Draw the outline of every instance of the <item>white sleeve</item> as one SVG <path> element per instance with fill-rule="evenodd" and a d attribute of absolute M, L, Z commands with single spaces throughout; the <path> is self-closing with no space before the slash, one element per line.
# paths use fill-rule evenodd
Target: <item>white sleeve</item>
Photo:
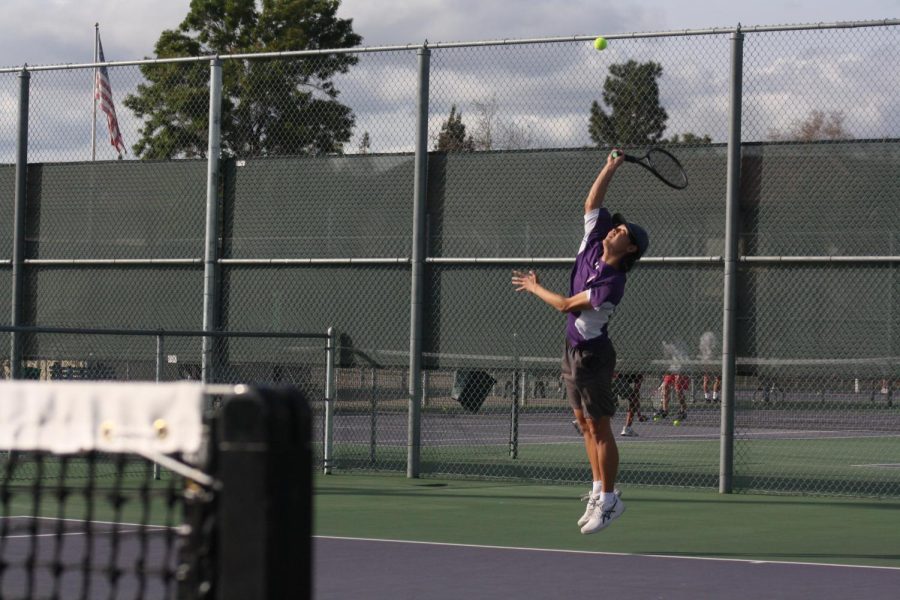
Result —
<path fill-rule="evenodd" d="M 600 209 L 598 208 L 585 213 L 584 218 L 584 235 L 586 238 L 595 226 L 599 216 Z"/>
<path fill-rule="evenodd" d="M 600 209 L 598 208 L 585 213 L 584 218 L 584 234 L 577 254 L 579 254 L 585 249 L 589 235 L 595 226 L 599 216 Z"/>

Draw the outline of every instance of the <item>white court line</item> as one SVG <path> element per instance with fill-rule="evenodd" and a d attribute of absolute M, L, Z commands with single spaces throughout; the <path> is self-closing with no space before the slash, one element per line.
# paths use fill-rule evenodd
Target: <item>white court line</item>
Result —
<path fill-rule="evenodd" d="M 868 432 L 862 435 L 844 435 L 838 436 L 822 435 L 836 432 L 834 430 L 799 430 L 795 431 L 747 433 L 743 434 L 736 432 L 735 440 L 740 442 L 747 441 L 812 441 L 835 440 L 854 440 L 879 438 L 900 438 L 900 434 L 891 433 L 875 434 Z M 617 441 L 629 444 L 638 444 L 644 442 L 676 442 L 681 443 L 718 441 L 720 437 L 719 433 L 700 434 L 691 434 L 659 435 L 639 434 L 639 439 L 631 438 L 623 439 L 617 436 Z M 562 441 L 542 441 L 534 436 L 519 437 L 520 445 L 532 444 L 537 445 L 568 445 L 581 443 L 580 438 Z M 449 442 L 464 444 L 471 444 L 473 440 L 469 438 L 443 438 L 428 441 L 436 443 Z M 502 440 L 490 445 L 502 445 L 506 443 Z M 778 437 L 787 434 L 800 437 Z M 559 436 L 545 436 L 550 438 Z M 403 443 L 397 442 L 398 446 Z"/>
<path fill-rule="evenodd" d="M 786 431 L 746 433 L 735 432 L 735 441 L 754 441 L 758 440 L 773 441 L 807 441 L 840 440 L 850 439 L 854 440 L 876 438 L 900 438 L 900 434 L 894 433 L 873 433 L 869 431 L 863 432 L 859 435 L 842 435 L 838 436 L 822 435 L 838 432 L 835 430 L 790 430 Z M 719 433 L 698 434 L 651 435 L 647 434 L 637 436 L 648 441 L 696 442 L 701 441 L 712 441 L 721 439 Z M 630 438 L 623 440 L 617 437 L 617 440 L 629 443 L 641 443 L 641 439 Z M 545 442 L 558 444 L 573 443 L 580 443 L 580 438 L 569 442 Z M 779 437 L 785 435 L 801 437 Z M 848 430 L 840 430 L 842 434 Z M 524 442 L 521 437 L 520 443 Z M 817 435 L 821 437 L 813 437 Z"/>
<path fill-rule="evenodd" d="M 855 439 L 871 437 L 900 437 L 900 433 L 889 431 L 880 432 L 869 429 L 862 430 L 842 429 L 820 430 L 809 429 L 789 430 L 779 430 L 757 431 L 736 429 L 735 438 L 748 437 L 775 437 L 778 439 L 790 439 L 776 437 L 784 435 L 813 435 L 837 433 L 843 434 L 842 436 L 828 439 Z M 652 436 L 648 434 L 642 437 L 675 439 L 680 438 L 699 438 L 706 437 L 718 439 L 720 435 L 717 431 L 706 433 L 675 433 L 671 435 Z M 561 438 L 567 436 L 563 434 L 524 434 L 520 432 L 519 437 L 520 441 L 524 439 Z M 471 438 L 436 438 L 430 441 L 471 441 Z M 581 442 L 581 438 L 572 432 L 571 436 L 573 443 Z M 641 429 L 641 431 L 653 431 L 653 429 Z M 704 426 L 711 429 L 715 426 Z"/>
<path fill-rule="evenodd" d="M 879 463 L 881 464 L 875 463 L 877 464 L 854 464 L 850 466 L 857 467 L 869 467 L 890 468 L 900 468 L 900 463 Z"/>
<path fill-rule="evenodd" d="M 803 436 L 791 437 L 775 437 L 784 434 L 780 433 L 741 434 L 736 433 L 735 442 L 772 441 L 812 441 L 878 439 L 885 438 L 900 438 L 900 434 L 878 434 L 830 436 L 828 435 L 816 437 L 816 434 L 829 433 L 831 431 L 814 431 L 805 430 L 796 432 L 784 432 L 794 434 L 808 434 Z M 686 434 L 653 436 L 648 434 L 639 434 L 638 439 L 617 436 L 617 443 L 636 444 L 655 442 L 678 443 L 718 442 L 721 436 L 717 434 Z M 455 445 L 462 446 L 470 446 L 477 441 L 470 438 L 443 438 L 427 440 L 434 448 L 451 448 Z M 550 441 L 536 440 L 530 436 L 526 438 L 519 437 L 519 445 L 563 445 L 582 444 L 582 439 Z M 493 442 L 477 443 L 476 446 L 507 446 L 508 440 L 498 440 Z M 405 442 L 401 441 L 382 443 L 383 447 L 405 447 Z M 367 442 L 352 442 L 364 446 Z"/>
<path fill-rule="evenodd" d="M 835 567 L 900 571 L 900 567 L 857 565 L 830 563 L 820 563 L 789 561 L 775 561 L 711 557 L 684 556 L 657 554 L 645 554 L 618 552 L 590 551 L 503 546 L 451 543 L 404 540 L 316 535 L 312 538 L 345 541 L 357 541 L 442 546 L 481 549 L 490 549 L 524 551 L 572 554 L 658 558 L 728 562 L 734 562 L 754 564 L 791 565 L 821 567 Z"/>
<path fill-rule="evenodd" d="M 5 539 L 29 539 L 47 537 L 81 536 L 86 536 L 87 532 L 71 532 L 61 534 L 51 533 L 30 535 L 32 534 L 5 536 Z M 93 535 L 98 537 L 115 533 L 116 534 L 123 534 L 138 533 L 142 531 L 139 529 L 135 529 L 131 530 L 117 530 L 114 532 L 111 530 L 108 531 L 92 532 Z M 145 530 L 144 533 L 158 533 L 162 531 L 156 528 L 155 530 Z"/>
<path fill-rule="evenodd" d="M 808 430 L 751 434 L 735 433 L 735 442 L 774 441 L 814 441 L 878 439 L 887 438 L 891 439 L 900 438 L 900 434 L 884 434 L 844 435 L 837 436 L 827 435 L 815 435 L 831 433 L 835 430 L 812 431 Z M 659 435 L 639 434 L 637 439 L 617 436 L 617 442 L 630 445 L 655 442 L 676 443 L 682 444 L 718 442 L 721 436 L 717 433 L 693 434 Z M 441 438 L 424 440 L 435 448 L 471 447 L 476 440 L 469 438 Z M 551 441 L 535 440 L 533 436 L 519 437 L 519 445 L 565 445 L 582 444 L 581 439 Z M 498 440 L 493 442 L 477 443 L 476 446 L 506 447 L 508 440 Z M 395 441 L 397 442 L 381 443 L 381 447 L 405 447 L 405 441 Z M 360 445 L 365 445 L 367 442 L 351 442 Z M 789 433 L 792 437 L 777 437 Z"/>
<path fill-rule="evenodd" d="M 49 517 L 25 515 L 10 516 L 0 517 L 0 522 L 7 519 L 35 519 L 55 521 L 100 524 L 98 525 L 114 525 L 134 527 L 150 529 L 163 529 L 161 530 L 173 529 L 172 527 L 157 525 L 144 525 L 139 523 L 117 522 L 91 520 L 67 518 Z"/>

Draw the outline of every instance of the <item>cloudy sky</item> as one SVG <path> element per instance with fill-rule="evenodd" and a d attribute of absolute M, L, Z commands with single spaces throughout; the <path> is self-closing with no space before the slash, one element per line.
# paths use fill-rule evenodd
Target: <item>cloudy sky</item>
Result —
<path fill-rule="evenodd" d="M 757 0 L 753 2 L 724 2 L 720 0 L 633 0 L 625 2 L 586 0 L 343 0 L 339 13 L 346 18 L 353 18 L 355 30 L 363 36 L 365 45 L 404 44 L 423 40 L 444 41 L 600 34 L 668 29 L 701 28 L 717 26 L 821 22 L 900 18 L 900 0 Z M 83 61 L 91 58 L 93 23 L 100 22 L 106 52 L 112 60 L 149 56 L 160 31 L 177 26 L 188 10 L 189 0 L 2 0 L 3 17 L 0 21 L 0 65 L 40 64 Z"/>
<path fill-rule="evenodd" d="M 470 128 L 481 106 L 495 106 L 498 126 L 528 140 L 529 147 L 572 147 L 590 144 L 586 126 L 589 103 L 598 98 L 611 63 L 632 59 L 658 61 L 665 67 L 659 93 L 669 115 L 667 135 L 689 132 L 724 141 L 727 130 L 728 36 L 676 38 L 654 41 L 622 40 L 600 54 L 584 43 L 434 52 L 432 59 L 431 124 L 432 139 L 452 105 L 460 107 Z M 601 2 L 591 0 L 343 0 L 339 15 L 352 20 L 366 47 L 412 43 L 568 36 L 754 25 L 900 18 L 900 0 L 763 0 L 733 4 L 722 0 Z M 745 46 L 745 110 L 750 138 L 763 139 L 771 131 L 787 128 L 813 110 L 840 112 L 854 137 L 900 136 L 900 95 L 896 75 L 898 32 L 896 28 L 874 29 L 748 36 Z M 0 0 L 0 66 L 90 62 L 94 23 L 99 21 L 107 61 L 149 57 L 161 30 L 177 27 L 188 11 L 189 0 Z M 352 146 L 370 131 L 374 152 L 410 151 L 415 113 L 415 55 L 402 53 L 362 55 L 358 67 L 335 83 L 357 118 Z M 89 151 L 90 127 L 84 117 L 84 106 L 90 103 L 90 71 L 57 71 L 32 77 L 31 142 L 29 150 L 32 160 L 82 160 Z M 140 122 L 121 105 L 121 98 L 134 91 L 141 79 L 139 71 L 133 67 L 110 70 L 126 146 L 135 143 Z M 14 141 L 15 77 L 7 75 L 0 83 L 0 162 L 7 162 Z"/>

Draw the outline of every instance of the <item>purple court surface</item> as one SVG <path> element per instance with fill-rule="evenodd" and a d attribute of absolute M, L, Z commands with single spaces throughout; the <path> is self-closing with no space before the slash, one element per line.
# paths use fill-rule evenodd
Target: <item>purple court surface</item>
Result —
<path fill-rule="evenodd" d="M 766 599 L 865 600 L 900 599 L 900 568 L 870 567 L 669 556 L 661 556 L 476 546 L 347 538 L 317 537 L 314 541 L 314 599 L 331 600 L 354 598 L 373 600 L 551 599 L 588 598 L 693 600 L 698 599 L 761 600 Z"/>

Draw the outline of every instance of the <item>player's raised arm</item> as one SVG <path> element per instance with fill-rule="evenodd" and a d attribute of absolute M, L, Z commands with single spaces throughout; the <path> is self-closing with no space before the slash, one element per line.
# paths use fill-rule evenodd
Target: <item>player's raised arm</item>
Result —
<path fill-rule="evenodd" d="M 619 152 L 617 158 L 613 158 L 612 152 L 608 155 L 606 164 L 598 175 L 589 192 L 584 205 L 584 212 L 587 213 L 598 208 L 602 207 L 608 187 L 615 171 L 624 161 L 624 154 Z"/>

